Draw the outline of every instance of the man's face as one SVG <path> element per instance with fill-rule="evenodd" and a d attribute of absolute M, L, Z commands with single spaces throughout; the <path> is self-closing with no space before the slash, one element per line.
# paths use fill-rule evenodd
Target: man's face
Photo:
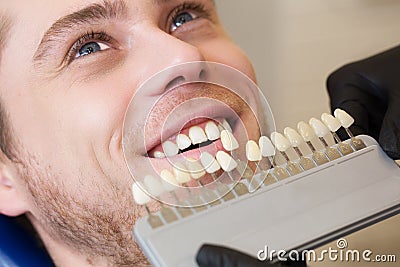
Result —
<path fill-rule="evenodd" d="M 0 8 L 13 19 L 6 46 L 2 52 L 0 79 L 1 98 L 8 114 L 20 162 L 16 166 L 23 181 L 27 184 L 26 195 L 29 205 L 28 213 L 38 231 L 43 237 L 82 251 L 96 261 L 96 254 L 120 265 L 138 263 L 144 259 L 132 241 L 131 231 L 135 220 L 144 211 L 133 204 L 130 189 L 132 179 L 125 164 L 122 148 L 122 131 L 125 112 L 132 97 L 140 85 L 152 75 L 170 66 L 186 62 L 207 60 L 222 63 L 238 69 L 255 81 L 255 76 L 250 62 L 226 35 L 217 17 L 216 8 L 211 0 L 195 0 L 186 2 L 179 0 L 139 0 L 122 2 L 118 0 L 101 1 L 85 0 L 31 0 L 27 1 L 2 1 Z M 162 86 L 149 94 L 161 94 L 173 77 Z M 138 160 L 147 156 L 142 151 L 136 151 Z M 150 124 L 152 132 L 158 130 L 155 124 Z M 156 111 L 162 113 L 162 105 Z M 137 128 L 145 126 L 138 123 Z"/>

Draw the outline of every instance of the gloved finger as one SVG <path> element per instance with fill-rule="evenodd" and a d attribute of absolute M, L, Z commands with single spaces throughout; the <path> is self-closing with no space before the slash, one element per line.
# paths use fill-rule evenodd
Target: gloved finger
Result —
<path fill-rule="evenodd" d="M 272 264 L 270 265 L 248 255 L 232 249 L 221 246 L 206 244 L 199 249 L 196 257 L 196 261 L 200 267 L 255 267 L 276 266 L 280 265 Z"/>
<path fill-rule="evenodd" d="M 381 129 L 379 138 L 379 142 L 384 151 L 393 159 L 400 159 L 400 100 L 396 100 L 390 103 L 383 121 Z"/>
<path fill-rule="evenodd" d="M 286 266 L 295 267 L 306 267 L 306 261 L 297 261 L 295 262 L 287 260 L 287 261 L 277 263 L 273 263 L 263 262 L 246 254 L 240 252 L 226 247 L 216 245 L 204 244 L 199 250 L 196 257 L 196 261 L 200 267 L 263 267 L 267 266 L 272 267 L 282 267 Z"/>

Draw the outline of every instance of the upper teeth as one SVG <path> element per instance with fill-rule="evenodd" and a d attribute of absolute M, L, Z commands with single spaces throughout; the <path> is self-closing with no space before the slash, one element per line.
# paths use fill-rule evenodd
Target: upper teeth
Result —
<path fill-rule="evenodd" d="M 188 136 L 187 136 L 183 134 L 178 134 L 176 138 L 176 142 L 179 149 L 182 150 L 186 149 L 187 148 L 192 144 L 191 141 Z"/>
<path fill-rule="evenodd" d="M 210 139 L 211 141 L 216 140 L 219 138 L 220 138 L 220 132 L 217 126 L 213 121 L 209 121 L 206 125 L 205 128 L 205 132 L 209 141 Z"/>
<path fill-rule="evenodd" d="M 169 157 L 169 156 L 173 156 L 178 154 L 179 150 L 178 146 L 174 143 L 171 141 L 165 141 L 162 145 L 165 155 Z"/>
<path fill-rule="evenodd" d="M 204 130 L 198 126 L 194 126 L 189 129 L 188 135 L 180 133 L 175 137 L 176 145 L 173 141 L 169 140 L 162 143 L 163 151 L 156 151 L 152 154 L 154 158 L 161 158 L 175 156 L 180 152 L 188 148 L 192 145 L 200 144 L 209 140 L 212 141 L 219 139 L 221 137 L 221 141 L 225 143 L 226 149 L 230 151 L 235 149 L 239 146 L 236 140 L 231 133 L 231 129 L 227 121 L 225 119 L 220 123 L 225 126 L 221 126 L 221 131 L 215 122 L 211 121 L 207 122 Z M 225 132 L 223 135 L 220 131 Z M 228 130 L 223 129 L 227 128 Z"/>
<path fill-rule="evenodd" d="M 189 129 L 189 137 L 194 145 L 202 143 L 208 140 L 206 135 L 204 131 L 201 127 L 197 126 L 194 126 Z"/>

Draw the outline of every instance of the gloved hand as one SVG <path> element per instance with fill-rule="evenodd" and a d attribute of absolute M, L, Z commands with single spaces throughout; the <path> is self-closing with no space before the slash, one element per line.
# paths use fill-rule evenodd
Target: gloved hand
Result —
<path fill-rule="evenodd" d="M 355 118 L 355 122 L 351 129 L 354 134 L 367 134 L 373 137 L 377 140 L 388 155 L 394 159 L 400 159 L 400 45 L 384 52 L 360 61 L 349 64 L 342 67 L 330 75 L 327 81 L 328 92 L 331 100 L 331 109 L 341 108 L 346 111 Z"/>
<path fill-rule="evenodd" d="M 239 252 L 235 250 L 220 246 L 205 244 L 199 250 L 196 257 L 197 264 L 201 267 L 264 267 L 268 266 L 273 267 L 281 267 L 285 266 L 298 267 L 306 267 L 306 262 L 293 262 L 287 261 L 280 263 L 269 263 L 263 262 L 246 254 Z"/>

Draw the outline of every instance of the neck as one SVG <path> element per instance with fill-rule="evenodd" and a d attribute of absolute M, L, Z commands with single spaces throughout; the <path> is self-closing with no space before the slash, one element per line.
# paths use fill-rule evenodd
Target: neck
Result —
<path fill-rule="evenodd" d="M 99 267 L 106 266 L 110 266 L 108 260 L 104 258 L 94 257 L 85 254 L 85 251 L 75 249 L 58 239 L 53 238 L 32 215 L 27 215 L 32 224 L 38 233 L 46 248 L 55 265 L 59 267 L 89 267 L 94 266 Z"/>

